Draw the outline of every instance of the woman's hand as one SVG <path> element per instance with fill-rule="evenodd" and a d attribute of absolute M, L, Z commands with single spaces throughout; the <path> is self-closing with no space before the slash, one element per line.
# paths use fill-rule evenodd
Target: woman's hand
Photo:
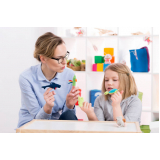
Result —
<path fill-rule="evenodd" d="M 89 120 L 93 120 L 98 121 L 98 120 L 94 112 L 94 110 L 92 106 L 91 107 L 91 103 L 85 102 L 83 102 L 83 106 L 81 107 L 80 107 L 82 111 L 84 111 L 86 113 Z"/>
<path fill-rule="evenodd" d="M 46 105 L 47 107 L 52 109 L 54 105 L 55 97 L 54 99 L 55 92 L 50 90 L 52 90 L 52 88 L 48 88 L 44 94 L 44 98 L 46 102 Z M 50 91 L 51 91 L 51 92 L 50 93 Z"/>
<path fill-rule="evenodd" d="M 78 100 L 79 92 L 79 88 L 74 86 L 73 86 L 70 92 L 69 93 L 68 95 L 67 93 L 66 101 L 66 105 L 69 109 L 73 109 L 75 104 Z"/>
<path fill-rule="evenodd" d="M 121 105 L 120 104 L 122 100 L 123 89 L 120 93 L 118 90 L 118 92 L 111 95 L 112 105 L 112 107 L 116 107 Z"/>

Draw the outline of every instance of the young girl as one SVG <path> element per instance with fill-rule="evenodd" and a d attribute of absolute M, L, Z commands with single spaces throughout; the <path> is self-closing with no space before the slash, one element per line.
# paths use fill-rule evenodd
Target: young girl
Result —
<path fill-rule="evenodd" d="M 140 99 L 138 98 L 137 87 L 133 76 L 129 68 L 124 64 L 119 63 L 115 63 L 110 65 L 105 69 L 103 82 L 102 83 L 102 95 L 96 98 L 94 105 L 94 110 L 88 102 L 84 102 L 82 107 L 81 108 L 87 115 L 89 120 L 102 121 L 116 121 L 116 118 L 120 116 L 126 119 L 126 121 L 137 121 L 140 123 L 141 114 L 142 106 Z M 109 91 L 112 89 L 118 89 L 118 92 L 113 94 L 104 95 L 104 92 Z"/>

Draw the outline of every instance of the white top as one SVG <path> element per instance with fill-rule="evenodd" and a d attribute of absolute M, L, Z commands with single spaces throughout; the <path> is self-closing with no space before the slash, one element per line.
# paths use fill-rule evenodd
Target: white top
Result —
<path fill-rule="evenodd" d="M 16 132 L 127 132 L 125 133 L 133 132 L 131 133 L 141 132 L 139 127 L 138 122 L 128 122 L 125 127 L 118 127 L 115 121 L 106 122 L 94 121 L 72 121 L 54 120 L 34 120 L 16 130 L 18 131 Z"/>

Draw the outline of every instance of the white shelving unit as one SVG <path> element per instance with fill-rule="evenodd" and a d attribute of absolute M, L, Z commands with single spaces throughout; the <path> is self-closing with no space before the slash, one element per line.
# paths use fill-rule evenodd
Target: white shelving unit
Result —
<path fill-rule="evenodd" d="M 151 121 L 155 121 L 155 120 L 159 119 L 159 32 L 158 28 L 151 27 L 143 28 L 114 28 L 116 27 L 111 28 L 103 27 L 106 29 L 114 31 L 118 35 L 111 36 L 109 35 L 99 36 L 98 30 L 91 28 L 82 28 L 84 31 L 84 36 L 80 37 L 76 36 L 76 32 L 75 32 L 74 28 L 56 28 L 56 34 L 64 39 L 68 50 L 71 54 L 69 58 L 76 58 L 81 60 L 86 59 L 86 71 L 75 71 L 78 80 L 77 84 L 82 90 L 82 96 L 85 100 L 89 102 L 89 91 L 93 89 L 101 89 L 102 80 L 104 75 L 104 72 L 92 72 L 92 65 L 94 62 L 94 56 L 99 55 L 103 56 L 103 48 L 114 48 L 115 62 L 121 62 L 121 60 L 125 60 L 127 65 L 130 67 L 130 57 L 129 50 L 134 49 L 138 49 L 144 46 L 148 47 L 150 55 L 150 71 L 142 73 L 133 73 L 139 91 L 143 92 L 142 108 L 141 125 L 149 125 Z M 144 39 L 145 35 L 133 35 L 130 33 L 135 33 L 137 32 L 141 32 L 145 34 L 148 32 L 150 33 L 150 37 L 152 41 L 149 45 Z M 81 111 L 77 105 L 77 115 L 79 119 L 87 120 L 87 117 L 85 113 Z M 99 50 L 94 50 L 93 46 L 95 46 Z"/>

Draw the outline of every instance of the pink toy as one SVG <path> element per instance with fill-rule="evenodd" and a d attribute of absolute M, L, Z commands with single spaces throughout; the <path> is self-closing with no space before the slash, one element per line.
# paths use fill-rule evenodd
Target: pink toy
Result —
<path fill-rule="evenodd" d="M 82 36 L 83 35 L 83 31 L 82 30 L 78 30 L 80 31 L 76 32 L 78 36 Z"/>
<path fill-rule="evenodd" d="M 92 67 L 92 71 L 97 71 L 97 64 L 93 64 Z"/>
<path fill-rule="evenodd" d="M 110 54 L 106 54 L 104 58 L 105 62 L 105 64 L 111 64 L 110 59 L 111 61 L 112 57 Z"/>
<path fill-rule="evenodd" d="M 151 42 L 153 42 L 149 39 L 151 38 L 146 36 L 145 39 L 146 42 L 147 40 L 149 46 L 150 41 Z"/>

